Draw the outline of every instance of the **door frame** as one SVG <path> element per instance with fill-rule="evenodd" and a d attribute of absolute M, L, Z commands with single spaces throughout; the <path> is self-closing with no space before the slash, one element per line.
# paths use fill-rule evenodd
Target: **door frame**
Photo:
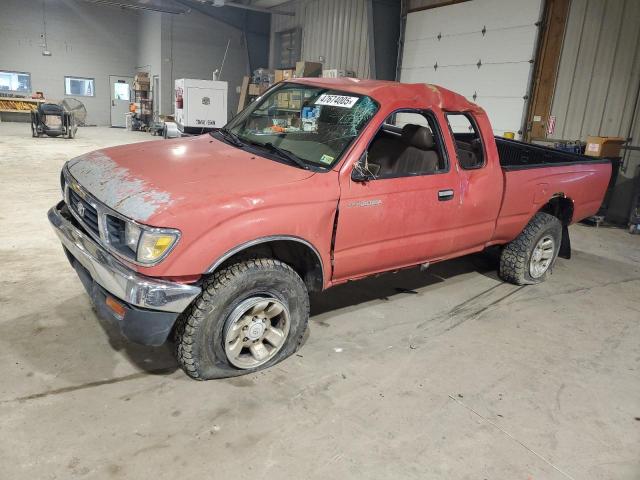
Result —
<path fill-rule="evenodd" d="M 447 142 L 451 140 L 445 133 L 442 113 L 435 110 L 430 106 L 416 105 L 414 106 L 399 106 L 378 113 L 361 133 L 361 139 L 348 154 L 348 158 L 339 169 L 341 189 L 338 207 L 341 212 L 334 234 L 334 268 L 332 272 L 332 282 L 341 283 L 350 278 L 361 278 L 374 274 L 415 265 L 427 261 L 434 261 L 448 257 L 453 246 L 453 239 L 448 249 L 433 256 L 427 255 L 414 260 L 399 259 L 392 265 L 384 265 L 385 262 L 380 262 L 369 269 L 360 269 L 346 273 L 340 264 L 354 257 L 347 252 L 362 246 L 343 248 L 340 231 L 341 225 L 340 221 L 344 222 L 345 214 L 353 214 L 353 208 L 363 208 L 362 212 L 371 212 L 378 208 L 385 208 L 389 196 L 398 193 L 413 193 L 420 191 L 443 189 L 450 189 L 455 192 L 451 203 L 445 202 L 448 207 L 458 208 L 460 189 L 460 178 L 456 164 L 452 163 L 456 158 L 451 156 Z M 428 119 L 434 135 L 438 138 L 440 153 L 446 163 L 446 168 L 430 174 L 387 177 L 369 180 L 365 182 L 357 182 L 352 179 L 353 170 L 368 149 L 388 117 L 400 113 L 417 113 Z M 382 198 L 366 199 L 361 195 L 353 193 L 357 190 L 378 185 L 393 186 L 399 182 L 408 183 L 410 188 L 404 187 L 399 190 L 386 192 L 382 189 L 373 188 L 367 194 Z M 431 183 L 415 189 L 417 182 L 428 182 L 431 179 Z M 443 186 L 437 184 L 442 182 Z"/>
<path fill-rule="evenodd" d="M 160 108 L 160 80 L 159 75 L 153 75 L 152 78 L 152 95 L 151 93 L 152 102 L 153 122 L 159 122 Z"/>
<path fill-rule="evenodd" d="M 114 127 L 113 122 L 113 103 L 112 105 L 113 97 L 113 92 L 111 87 L 114 82 L 112 82 L 112 78 L 130 79 L 130 82 L 126 82 L 130 85 L 130 92 L 134 91 L 133 90 L 133 83 L 134 77 L 131 75 L 116 75 L 110 74 L 108 77 L 109 93 L 108 100 L 109 104 L 110 116 L 110 127 L 115 128 L 122 128 L 120 127 Z M 135 101 L 135 92 L 133 100 L 130 95 L 130 102 Z"/>

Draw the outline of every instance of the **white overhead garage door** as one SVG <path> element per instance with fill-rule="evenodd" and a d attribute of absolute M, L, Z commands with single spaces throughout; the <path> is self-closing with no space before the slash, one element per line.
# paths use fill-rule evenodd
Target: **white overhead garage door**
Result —
<path fill-rule="evenodd" d="M 466 2 L 409 13 L 407 19 L 400 81 L 407 83 L 434 83 L 459 93 L 486 109 L 496 134 L 501 135 L 506 131 L 519 132 L 522 128 L 538 32 L 536 24 L 541 17 L 541 0 L 474 0 Z"/>

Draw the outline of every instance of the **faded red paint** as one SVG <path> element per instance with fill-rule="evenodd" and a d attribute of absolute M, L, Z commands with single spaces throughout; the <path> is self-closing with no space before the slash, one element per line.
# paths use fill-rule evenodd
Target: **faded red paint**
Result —
<path fill-rule="evenodd" d="M 380 104 L 380 110 L 331 172 L 315 173 L 266 159 L 218 141 L 209 135 L 161 142 L 151 142 L 112 148 L 102 151 L 113 161 L 156 191 L 168 193 L 172 202 L 144 222 L 153 226 L 178 228 L 183 235 L 174 251 L 160 264 L 151 268 L 129 265 L 133 269 L 150 276 L 194 281 L 228 251 L 245 242 L 272 235 L 288 235 L 298 237 L 312 244 L 321 255 L 325 274 L 324 287 L 383 271 L 451 258 L 481 250 L 489 245 L 505 243 L 515 238 L 535 213 L 556 194 L 562 194 L 574 202 L 574 222 L 595 213 L 600 206 L 610 175 L 610 164 L 564 166 L 505 172 L 501 169 L 491 126 L 484 110 L 454 92 L 431 85 L 348 79 L 299 79 L 294 82 L 327 87 L 370 96 Z M 427 109 L 433 112 L 443 133 L 451 168 L 443 174 L 372 181 L 364 183 L 351 181 L 352 169 L 387 116 L 398 109 Z M 486 151 L 487 166 L 477 170 L 463 170 L 458 168 L 453 140 L 444 117 L 445 111 L 465 111 L 473 114 L 482 135 Z M 437 191 L 444 189 L 454 190 L 454 201 L 438 202 Z M 382 206 L 352 207 L 353 202 L 382 199 Z M 336 208 L 339 212 L 334 253 L 330 250 Z"/>

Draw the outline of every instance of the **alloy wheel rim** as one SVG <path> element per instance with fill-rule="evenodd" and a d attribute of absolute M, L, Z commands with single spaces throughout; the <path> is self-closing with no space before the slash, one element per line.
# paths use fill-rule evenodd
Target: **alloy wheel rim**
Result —
<path fill-rule="evenodd" d="M 539 278 L 544 275 L 549 268 L 553 259 L 555 251 L 555 241 L 551 235 L 545 235 L 537 243 L 532 252 L 530 261 L 529 272 L 532 278 Z"/>
<path fill-rule="evenodd" d="M 264 364 L 276 355 L 283 347 L 289 333 L 290 325 L 290 315 L 288 309 L 284 303 L 278 299 L 269 296 L 251 297 L 242 302 L 233 310 L 225 325 L 224 342 L 225 353 L 229 362 L 234 366 L 241 369 L 252 369 Z"/>

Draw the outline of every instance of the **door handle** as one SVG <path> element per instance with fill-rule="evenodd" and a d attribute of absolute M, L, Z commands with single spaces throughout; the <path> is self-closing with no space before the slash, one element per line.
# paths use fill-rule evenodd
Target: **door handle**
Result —
<path fill-rule="evenodd" d="M 115 106 L 115 100 L 112 100 L 111 104 L 112 102 L 112 106 Z"/>
<path fill-rule="evenodd" d="M 438 200 L 441 201 L 446 201 L 450 200 L 454 198 L 454 191 L 451 189 L 448 189 L 444 190 L 440 190 L 438 193 Z"/>

